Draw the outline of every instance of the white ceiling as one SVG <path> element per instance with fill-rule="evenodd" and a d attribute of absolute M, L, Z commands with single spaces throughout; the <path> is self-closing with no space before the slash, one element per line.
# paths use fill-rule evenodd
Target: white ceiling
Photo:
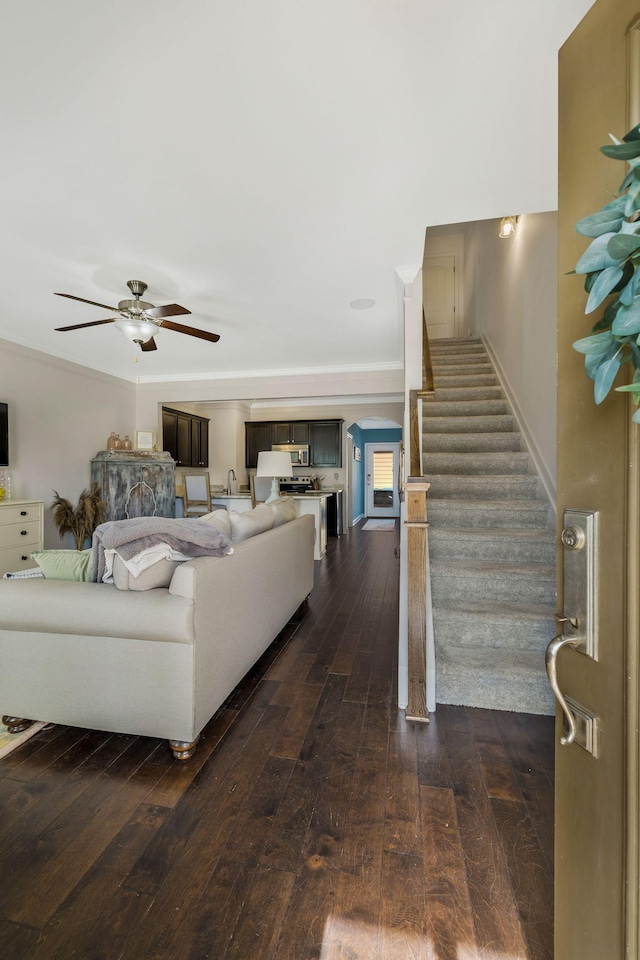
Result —
<path fill-rule="evenodd" d="M 21 0 L 4 0 L 0 84 L 3 100 L 0 163 L 3 196 L 0 229 L 3 310 L 0 316 L 0 336 L 129 380 L 223 375 L 291 369 L 373 369 L 401 363 L 399 268 L 420 262 L 427 225 L 554 209 L 556 205 L 556 60 L 558 48 L 591 4 L 591 0 L 461 0 L 154 0 L 59 0 L 34 6 Z M 183 303 L 194 315 L 177 319 L 222 335 L 216 346 L 168 331 L 159 334 L 157 352 L 144 355 L 111 325 L 61 334 L 54 327 L 107 318 L 105 310 L 52 296 L 55 290 L 110 304 L 128 296 L 127 279 L 148 281 L 147 301 Z M 349 302 L 362 296 L 376 299 L 372 310 L 352 310 Z"/>

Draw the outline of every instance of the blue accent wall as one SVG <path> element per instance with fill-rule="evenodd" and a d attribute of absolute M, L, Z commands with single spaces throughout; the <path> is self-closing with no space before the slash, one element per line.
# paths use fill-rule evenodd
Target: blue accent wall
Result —
<path fill-rule="evenodd" d="M 375 443 L 398 442 L 402 441 L 402 428 L 372 429 L 362 430 L 357 424 L 353 423 L 347 428 L 353 439 L 353 445 L 360 448 L 362 456 L 360 462 L 354 459 L 352 471 L 352 487 L 351 494 L 353 518 L 363 515 L 365 511 L 365 443 Z"/>

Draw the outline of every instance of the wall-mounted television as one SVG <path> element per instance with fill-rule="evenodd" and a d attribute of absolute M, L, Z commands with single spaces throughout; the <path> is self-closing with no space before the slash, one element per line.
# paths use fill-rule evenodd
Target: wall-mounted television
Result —
<path fill-rule="evenodd" d="M 0 402 L 0 467 L 9 466 L 9 438 L 8 415 L 8 404 L 4 402 Z"/>

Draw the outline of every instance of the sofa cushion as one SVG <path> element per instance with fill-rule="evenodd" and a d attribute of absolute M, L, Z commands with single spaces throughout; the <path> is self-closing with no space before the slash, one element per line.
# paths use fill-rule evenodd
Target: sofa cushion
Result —
<path fill-rule="evenodd" d="M 13 579 L 0 581 L 0 605 L 3 629 L 26 633 L 67 634 L 84 636 L 132 638 L 141 640 L 192 643 L 194 639 L 194 603 L 188 599 L 171 595 L 167 589 L 151 590 L 146 592 L 118 591 L 113 584 L 52 581 L 44 579 Z M 63 668 L 73 670 L 73 664 L 68 664 Z"/>
<path fill-rule="evenodd" d="M 290 497 L 283 497 L 278 500 L 270 502 L 268 505 L 274 514 L 275 521 L 273 526 L 277 527 L 292 520 L 296 519 L 297 514 L 294 502 Z"/>
<path fill-rule="evenodd" d="M 230 540 L 232 535 L 229 512 L 223 507 L 198 518 L 203 521 L 209 523 L 215 527 Z"/>
<path fill-rule="evenodd" d="M 275 517 L 274 513 L 267 504 L 260 504 L 253 510 L 241 513 L 233 510 L 229 511 L 232 534 L 232 542 L 237 542 L 249 538 L 273 528 L 275 524 Z"/>
<path fill-rule="evenodd" d="M 46 579 L 80 581 L 87 582 L 91 580 L 91 571 L 92 553 L 90 548 L 84 551 L 61 549 L 34 551 L 31 555 Z"/>
<path fill-rule="evenodd" d="M 181 561 L 162 558 L 135 576 L 129 570 L 117 552 L 113 556 L 113 581 L 117 589 L 124 590 L 144 591 L 169 586 L 176 568 L 180 565 Z"/>

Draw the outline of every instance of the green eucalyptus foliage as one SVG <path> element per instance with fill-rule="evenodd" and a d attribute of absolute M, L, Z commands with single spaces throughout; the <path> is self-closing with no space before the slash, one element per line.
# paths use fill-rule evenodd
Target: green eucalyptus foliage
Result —
<path fill-rule="evenodd" d="M 628 132 L 621 142 L 612 137 L 613 143 L 600 147 L 605 156 L 625 161 L 629 168 L 616 197 L 597 212 L 578 221 L 576 231 L 593 240 L 577 263 L 575 273 L 585 276 L 585 286 L 588 296 L 585 313 L 591 313 L 607 301 L 602 317 L 593 326 L 590 335 L 575 342 L 573 348 L 584 355 L 586 373 L 594 382 L 595 403 L 600 404 L 610 392 L 621 366 L 630 362 L 635 370 L 632 383 L 616 388 L 619 392 L 632 392 L 636 407 L 640 406 L 640 124 Z M 640 424 L 640 408 L 631 418 Z"/>

